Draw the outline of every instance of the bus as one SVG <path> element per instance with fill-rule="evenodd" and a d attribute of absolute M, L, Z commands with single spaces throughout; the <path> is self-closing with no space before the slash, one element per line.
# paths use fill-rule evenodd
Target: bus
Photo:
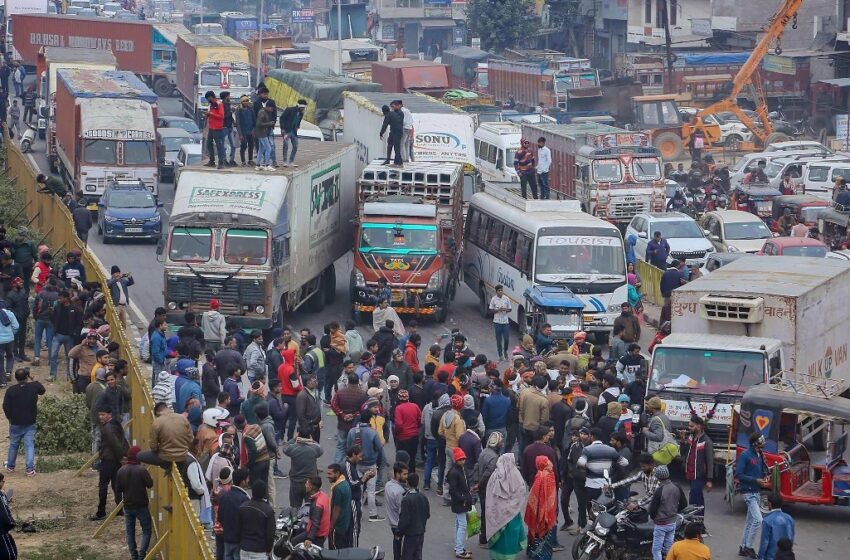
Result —
<path fill-rule="evenodd" d="M 530 322 L 526 300 L 526 291 L 537 286 L 558 287 L 577 296 L 585 306 L 582 319 L 584 330 L 594 334 L 597 343 L 606 343 L 623 302 L 627 301 L 626 259 L 622 236 L 615 225 L 580 211 L 580 202 L 573 200 L 525 200 L 510 190 L 486 184 L 484 190 L 471 196 L 464 232 L 463 273 L 464 282 L 478 295 L 481 313 L 486 315 L 496 285 L 504 286 L 505 295 L 512 300 L 511 320 L 517 324 L 521 333 L 527 332 Z"/>

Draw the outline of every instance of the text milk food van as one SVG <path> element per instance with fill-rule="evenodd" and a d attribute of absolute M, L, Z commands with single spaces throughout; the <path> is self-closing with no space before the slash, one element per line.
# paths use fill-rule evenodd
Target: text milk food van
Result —
<path fill-rule="evenodd" d="M 457 163 L 407 162 L 402 168 L 383 166 L 380 160 L 376 160 L 363 171 L 358 183 L 358 212 L 351 285 L 351 301 L 355 312 L 370 312 L 374 309 L 379 279 L 385 279 L 392 291 L 392 306 L 398 313 L 434 317 L 439 323 L 446 319 L 448 307 L 456 293 L 462 244 L 463 206 L 462 196 L 463 180 L 463 166 Z"/>
<path fill-rule="evenodd" d="M 300 150 L 295 161 L 300 167 L 257 172 L 250 168 L 211 169 L 200 164 L 184 167 L 179 175 L 166 244 L 157 250 L 165 252 L 164 293 L 169 322 L 182 323 L 186 311 L 198 313 L 209 309 L 211 299 L 218 299 L 221 313 L 243 327 L 264 329 L 283 324 L 285 315 L 306 303 L 313 311 L 333 302 L 336 289 L 334 262 L 351 249 L 354 229 L 355 178 L 354 174 L 355 148 L 351 145 L 329 142 L 315 142 L 306 150 Z"/>
<path fill-rule="evenodd" d="M 692 411 L 708 419 L 708 432 L 714 442 L 717 459 L 726 457 L 733 406 L 738 407 L 742 395 L 751 386 L 768 381 L 778 374 L 789 379 L 829 378 L 846 382 L 850 376 L 846 304 L 850 299 L 850 262 L 818 258 L 765 256 L 737 260 L 703 277 L 679 287 L 672 292 L 672 333 L 654 348 L 648 394 L 658 394 L 663 400 L 674 428 L 686 428 Z"/>
<path fill-rule="evenodd" d="M 433 98 L 422 95 L 409 94 L 360 92 L 356 93 L 346 92 L 344 103 L 345 126 L 343 136 L 343 141 L 355 143 L 358 148 L 358 174 L 375 159 L 386 157 L 388 130 L 381 139 L 378 134 L 383 122 L 381 107 L 399 98 L 412 113 L 414 130 L 414 160 L 468 165 L 470 170 L 475 167 L 474 138 L 474 119 L 472 115 Z"/>
<path fill-rule="evenodd" d="M 595 334 L 597 344 L 606 341 L 623 302 L 627 301 L 626 264 L 623 241 L 618 229 L 610 223 L 579 211 L 578 202 L 567 200 L 526 201 L 506 188 L 485 184 L 484 191 L 472 195 L 465 221 L 463 260 L 463 280 L 478 296 L 484 314 L 497 285 L 504 286 L 506 296 L 512 300 L 511 320 L 519 324 L 521 331 L 528 328 L 526 290 L 539 286 L 562 289 L 561 300 L 572 294 L 584 303 L 582 322 L 586 330 Z M 548 290 L 550 298 L 556 296 Z"/>
<path fill-rule="evenodd" d="M 82 191 L 89 197 L 102 195 L 108 181 L 114 179 L 140 179 L 155 196 L 158 192 L 158 170 L 155 140 L 156 132 L 157 96 L 130 71 L 64 70 L 58 71 L 58 86 L 56 96 L 56 120 L 57 152 L 60 170 L 66 182 L 75 191 Z"/>

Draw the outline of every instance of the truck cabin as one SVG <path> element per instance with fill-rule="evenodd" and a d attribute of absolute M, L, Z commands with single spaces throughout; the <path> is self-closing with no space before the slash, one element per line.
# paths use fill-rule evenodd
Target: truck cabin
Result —
<path fill-rule="evenodd" d="M 218 93 L 225 90 L 232 90 L 235 88 L 251 88 L 250 71 L 248 65 L 243 63 L 211 62 L 200 65 L 196 79 L 197 84 L 201 88 L 209 88 Z"/>
<path fill-rule="evenodd" d="M 662 177 L 660 154 L 656 148 L 643 146 L 631 146 L 598 148 L 594 146 L 583 146 L 578 150 L 579 170 L 579 175 L 584 183 L 616 185 L 661 181 Z"/>

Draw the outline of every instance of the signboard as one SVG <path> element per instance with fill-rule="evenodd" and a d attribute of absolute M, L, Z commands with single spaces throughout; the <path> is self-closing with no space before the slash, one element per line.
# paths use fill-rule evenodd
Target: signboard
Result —
<path fill-rule="evenodd" d="M 259 209 L 262 207 L 266 192 L 260 189 L 253 188 L 239 189 L 225 189 L 209 187 L 193 187 L 189 198 L 188 205 L 190 209 L 194 210 L 209 209 L 214 206 L 219 207 L 223 206 L 237 208 L 244 208 Z"/>
<path fill-rule="evenodd" d="M 850 115 L 846 114 L 840 114 L 835 116 L 835 121 L 836 139 L 842 142 L 844 146 L 850 145 Z"/>
<path fill-rule="evenodd" d="M 792 76 L 796 75 L 796 66 L 794 61 L 792 58 L 767 54 L 764 58 L 762 66 L 764 71 L 768 71 Z"/>
<path fill-rule="evenodd" d="M 426 18 L 452 18 L 452 11 L 451 7 L 447 5 L 442 7 L 438 6 L 434 7 L 424 7 L 424 14 Z"/>
<path fill-rule="evenodd" d="M 475 164 L 474 142 L 472 141 L 474 134 L 472 120 L 466 115 L 454 115 L 427 114 L 423 120 L 414 113 L 414 153 L 417 161 L 433 161 Z"/>
<path fill-rule="evenodd" d="M 292 24 L 310 24 L 314 23 L 315 19 L 314 10 L 312 9 L 302 9 L 298 10 L 292 10 L 292 14 L 291 21 Z"/>
<path fill-rule="evenodd" d="M 711 18 L 691 18 L 691 31 L 693 35 L 704 37 L 713 37 L 713 31 L 711 25 Z"/>
<path fill-rule="evenodd" d="M 314 249 L 338 234 L 340 227 L 340 204 L 338 204 L 340 195 L 340 165 L 336 164 L 326 169 L 319 171 L 311 176 L 310 248 Z"/>
<path fill-rule="evenodd" d="M 606 148 L 622 146 L 649 146 L 650 144 L 648 135 L 640 132 L 626 132 L 622 133 L 609 133 L 596 135 L 591 142 L 593 146 L 599 148 Z"/>
<path fill-rule="evenodd" d="M 144 141 L 153 140 L 154 134 L 149 131 L 140 130 L 88 129 L 83 131 L 82 138 L 91 139 L 126 140 L 139 140 Z"/>

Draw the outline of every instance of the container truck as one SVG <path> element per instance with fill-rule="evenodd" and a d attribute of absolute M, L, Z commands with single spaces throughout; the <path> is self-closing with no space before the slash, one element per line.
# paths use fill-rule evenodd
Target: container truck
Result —
<path fill-rule="evenodd" d="M 439 98 L 450 88 L 448 66 L 428 61 L 401 59 L 397 59 L 390 61 L 372 63 L 372 80 L 382 85 L 386 93 L 410 93 L 419 92 Z"/>
<path fill-rule="evenodd" d="M 494 55 L 486 51 L 472 47 L 463 46 L 443 51 L 441 58 L 442 62 L 450 67 L 451 87 L 468 89 L 480 93 L 489 93 L 488 73 L 489 69 L 488 62 Z"/>
<path fill-rule="evenodd" d="M 542 103 L 545 107 L 572 110 L 597 108 L 592 106 L 587 106 L 587 102 L 576 102 L 572 101 L 601 97 L 602 94 L 597 70 L 590 67 L 590 61 L 586 59 L 563 58 L 558 60 L 515 61 L 503 60 L 491 60 L 488 64 L 488 75 L 490 92 L 498 103 L 508 102 L 512 96 L 519 109 L 532 110 Z"/>
<path fill-rule="evenodd" d="M 635 215 L 644 212 L 664 212 L 666 207 L 665 181 L 662 176 L 660 154 L 651 144 L 648 135 L 597 123 L 588 122 L 564 125 L 547 123 L 521 125 L 523 138 L 530 140 L 535 147 L 538 138 L 543 137 L 551 151 L 552 159 L 549 175 L 550 190 L 557 196 L 579 200 L 584 211 L 607 220 L 624 229 Z"/>
<path fill-rule="evenodd" d="M 354 231 L 355 203 L 354 146 L 330 142 L 315 142 L 307 149 L 299 150 L 296 160 L 298 168 L 280 168 L 273 172 L 256 172 L 251 168 L 209 169 L 200 164 L 182 168 L 177 185 L 166 238 L 157 250 L 165 255 L 163 294 L 169 322 L 182 323 L 186 311 L 200 313 L 209 310 L 211 298 L 219 299 L 221 313 L 241 327 L 263 329 L 289 324 L 288 315 L 303 306 L 315 311 L 333 302 L 336 294 L 335 261 L 351 250 Z"/>
<path fill-rule="evenodd" d="M 343 39 L 341 43 L 342 51 L 342 75 L 348 77 L 371 82 L 371 62 L 382 62 L 387 60 L 385 48 L 375 45 L 364 39 Z M 327 41 L 313 41 L 309 42 L 311 68 L 322 69 L 337 73 L 339 69 L 340 54 L 337 40 L 329 40 Z"/>
<path fill-rule="evenodd" d="M 252 95 L 248 50 L 246 46 L 225 35 L 202 35 L 188 34 L 179 37 L 177 43 L 177 89 L 181 95 L 184 115 L 193 119 L 202 126 L 208 104 L 203 95 L 208 91 L 212 91 L 219 95 L 221 91 L 230 91 L 232 99 L 237 100 L 243 95 Z"/>
<path fill-rule="evenodd" d="M 257 32 L 257 17 L 248 15 L 241 12 L 226 12 L 221 14 L 224 34 L 238 41 L 244 40 Z"/>
<path fill-rule="evenodd" d="M 46 151 L 50 168 L 55 173 L 58 169 L 58 156 L 56 148 L 55 99 L 58 78 L 56 73 L 61 69 L 117 70 L 115 57 L 110 51 L 81 49 L 62 47 L 43 47 L 40 54 L 38 67 L 40 71 L 37 79 L 38 103 L 38 118 L 37 125 L 39 136 L 46 139 Z"/>
<path fill-rule="evenodd" d="M 654 348 L 647 393 L 660 395 L 675 429 L 685 428 L 693 412 L 708 419 L 708 432 L 714 443 L 717 459 L 725 458 L 730 449 L 729 428 L 733 421 L 733 409 L 738 411 L 741 397 L 748 388 L 780 376 L 793 383 L 826 378 L 840 382 L 839 392 L 844 391 L 850 378 L 845 303 L 850 300 L 850 263 L 831 259 L 782 256 L 776 257 L 765 256 L 738 260 L 672 291 L 672 333 Z"/>
<path fill-rule="evenodd" d="M 382 106 L 390 104 L 393 100 L 400 99 L 413 114 L 414 126 L 414 160 L 419 161 L 458 163 L 468 166 L 468 170 L 475 169 L 474 135 L 475 123 L 473 115 L 430 97 L 416 94 L 378 93 L 352 93 L 346 92 L 344 104 L 345 124 L 343 135 L 344 141 L 356 143 L 358 150 L 358 173 L 376 158 L 385 158 L 388 132 L 381 139 L 378 134 L 383 122 Z"/>
<path fill-rule="evenodd" d="M 272 69 L 278 68 L 277 57 L 282 54 L 292 52 L 306 52 L 305 49 L 297 49 L 293 48 L 292 37 L 278 34 L 263 33 L 261 42 L 257 32 L 253 32 L 239 40 L 248 48 L 249 60 L 252 75 L 255 75 L 259 66 L 260 71 L 260 75 L 264 76 Z M 262 53 L 258 50 L 262 47 Z"/>
<path fill-rule="evenodd" d="M 357 184 L 357 221 L 350 291 L 355 318 L 364 312 L 371 313 L 377 303 L 376 295 L 380 279 L 385 279 L 392 291 L 392 306 L 399 314 L 411 314 L 418 317 L 432 317 L 439 322 L 445 321 L 448 308 L 456 293 L 462 245 L 463 217 L 463 168 L 461 164 L 437 162 L 408 162 L 400 168 L 383 166 L 380 160 L 375 160 L 364 169 Z"/>
<path fill-rule="evenodd" d="M 121 179 L 141 180 L 155 196 L 158 192 L 158 168 L 155 142 L 157 109 L 157 96 L 130 71 L 58 70 L 58 85 L 56 93 L 56 147 L 60 174 L 73 192 L 82 191 L 89 198 L 99 198 L 110 180 Z"/>
<path fill-rule="evenodd" d="M 119 69 L 134 72 L 159 96 L 167 96 L 173 94 L 176 74 L 175 59 L 175 43 L 178 35 L 190 33 L 182 25 L 170 23 L 155 23 L 135 20 L 100 18 L 85 18 L 61 15 L 15 15 L 13 19 L 17 30 L 15 45 L 25 63 L 35 65 L 41 47 L 65 47 L 86 50 L 100 50 L 111 51 L 114 55 Z"/>

